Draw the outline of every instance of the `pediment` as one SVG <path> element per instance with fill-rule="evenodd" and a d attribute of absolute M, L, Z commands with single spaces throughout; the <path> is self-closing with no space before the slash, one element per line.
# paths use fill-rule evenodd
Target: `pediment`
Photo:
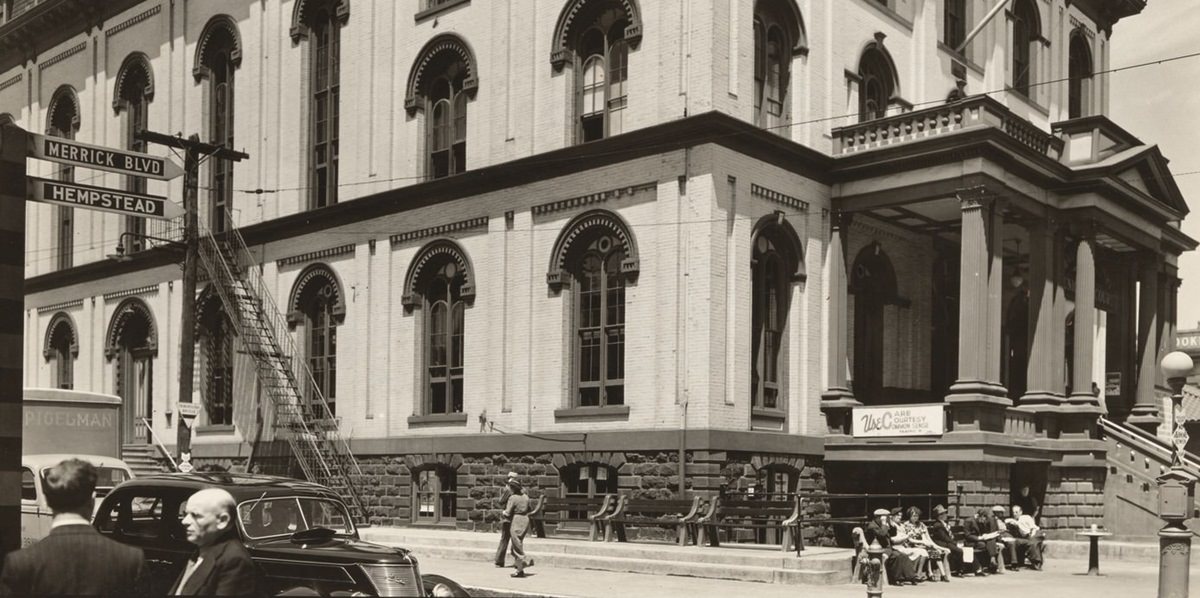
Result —
<path fill-rule="evenodd" d="M 1170 171 L 1167 160 L 1161 153 L 1157 146 L 1144 146 L 1139 152 L 1113 165 L 1111 175 L 1182 215 L 1189 212 L 1187 204 Z"/>

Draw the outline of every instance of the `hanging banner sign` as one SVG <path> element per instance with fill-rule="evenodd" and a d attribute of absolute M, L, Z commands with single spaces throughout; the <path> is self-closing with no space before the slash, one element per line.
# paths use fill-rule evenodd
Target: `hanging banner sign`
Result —
<path fill-rule="evenodd" d="M 66 182 L 48 180 L 35 177 L 27 177 L 27 199 L 34 201 L 111 212 L 131 216 L 169 220 L 184 215 L 184 210 L 178 204 L 169 201 L 164 197 L 139 194 L 124 191 Z"/>
<path fill-rule="evenodd" d="M 72 140 L 31 133 L 28 136 L 30 157 L 86 168 L 97 169 L 126 175 L 164 180 L 170 180 L 183 174 L 183 169 L 168 159 L 135 152 L 85 144 Z"/>
<path fill-rule="evenodd" d="M 901 405 L 878 407 L 857 407 L 852 410 L 853 428 L 851 434 L 855 437 L 935 436 L 940 436 L 945 431 L 945 404 L 927 404 Z"/>

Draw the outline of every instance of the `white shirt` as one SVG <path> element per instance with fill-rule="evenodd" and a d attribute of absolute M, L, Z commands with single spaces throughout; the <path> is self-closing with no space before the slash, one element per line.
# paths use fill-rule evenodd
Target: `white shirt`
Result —
<path fill-rule="evenodd" d="M 63 526 L 72 525 L 90 525 L 90 523 L 87 519 L 76 513 L 60 513 L 54 515 L 51 524 L 51 529 Z"/>

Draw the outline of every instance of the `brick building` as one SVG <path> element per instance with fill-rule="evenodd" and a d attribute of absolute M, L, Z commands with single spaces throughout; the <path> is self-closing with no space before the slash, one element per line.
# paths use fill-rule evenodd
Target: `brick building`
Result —
<path fill-rule="evenodd" d="M 373 521 L 490 527 L 500 476 L 514 469 L 545 492 L 675 494 L 682 451 L 689 491 L 712 493 L 724 488 L 960 494 L 966 507 L 1002 502 L 1024 482 L 1043 495 L 1047 529 L 1100 521 L 1106 469 L 1097 416 L 1154 428 L 1159 421 L 1157 355 L 1172 339 L 1178 254 L 1197 245 L 1178 230 L 1187 209 L 1161 153 L 1107 119 L 1111 28 L 1144 7 L 1142 0 L 1015 0 L 964 44 L 992 4 L 981 0 L 695 0 L 147 1 L 6 1 L 0 40 L 0 118 L 37 133 L 162 154 L 135 137 L 138 130 L 193 133 L 250 154 L 239 164 L 207 159 L 200 167 L 200 218 L 213 239 L 244 238 L 250 259 L 237 262 L 274 299 L 301 368 L 296 399 L 310 425 L 345 438 L 364 475 L 354 478 Z M 25 384 L 113 392 L 125 399 L 125 444 L 175 446 L 181 311 L 176 223 L 141 222 L 95 211 L 31 204 L 27 215 Z M 268 373 L 222 288 L 218 269 L 206 271 L 198 294 L 194 456 L 201 461 L 297 473 Z M 183 180 L 146 182 L 30 161 L 30 174 L 181 198 Z"/>

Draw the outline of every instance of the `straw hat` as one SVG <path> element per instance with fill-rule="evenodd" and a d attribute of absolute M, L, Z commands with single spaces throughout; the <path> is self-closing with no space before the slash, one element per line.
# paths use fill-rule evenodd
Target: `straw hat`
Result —
<path fill-rule="evenodd" d="M 937 504 L 933 509 L 934 516 L 942 514 L 949 512 L 947 508 L 940 504 Z"/>
<path fill-rule="evenodd" d="M 888 509 L 884 508 L 878 508 L 873 512 L 873 516 L 890 515 L 890 511 Z"/>

